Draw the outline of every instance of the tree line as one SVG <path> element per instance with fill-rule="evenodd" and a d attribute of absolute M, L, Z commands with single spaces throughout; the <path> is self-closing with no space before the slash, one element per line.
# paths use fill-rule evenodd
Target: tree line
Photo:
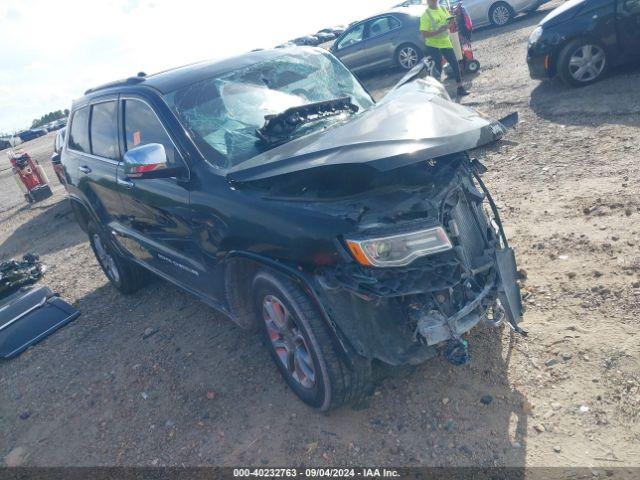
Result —
<path fill-rule="evenodd" d="M 56 120 L 67 117 L 69 114 L 69 109 L 59 110 L 52 112 L 47 113 L 38 119 L 34 119 L 32 123 L 31 128 L 37 128 Z"/>

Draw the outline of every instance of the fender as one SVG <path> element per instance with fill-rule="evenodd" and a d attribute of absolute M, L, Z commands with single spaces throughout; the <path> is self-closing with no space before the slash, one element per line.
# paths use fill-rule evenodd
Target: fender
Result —
<path fill-rule="evenodd" d="M 333 343 L 337 347 L 342 359 L 346 362 L 349 367 L 353 367 L 353 361 L 349 352 L 355 351 L 348 341 L 345 335 L 341 332 L 324 307 L 307 274 L 293 268 L 274 259 L 251 252 L 245 251 L 230 251 L 225 258 L 225 262 L 229 260 L 240 258 L 246 259 L 275 271 L 285 276 L 301 287 L 307 294 L 317 308 L 322 318 L 330 331 Z"/>

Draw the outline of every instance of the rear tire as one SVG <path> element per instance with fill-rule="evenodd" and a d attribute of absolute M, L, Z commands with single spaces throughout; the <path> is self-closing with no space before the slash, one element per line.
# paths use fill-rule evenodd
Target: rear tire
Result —
<path fill-rule="evenodd" d="M 508 3 L 504 2 L 497 2 L 490 7 L 489 14 L 489 20 L 493 26 L 502 26 L 506 25 L 512 21 L 515 17 L 515 12 L 513 8 Z"/>
<path fill-rule="evenodd" d="M 589 85 L 600 80 L 605 76 L 608 66 L 607 56 L 603 46 L 597 42 L 584 38 L 574 40 L 568 43 L 561 51 L 558 57 L 557 66 L 558 77 L 567 85 L 576 87 Z"/>
<path fill-rule="evenodd" d="M 292 391 L 306 404 L 321 411 L 328 411 L 346 404 L 353 404 L 361 400 L 370 392 L 371 380 L 371 362 L 354 353 L 347 353 L 352 361 L 353 367 L 347 366 L 332 338 L 324 321 L 309 297 L 298 285 L 286 278 L 267 271 L 260 271 L 255 276 L 252 289 L 256 317 L 263 340 L 281 374 Z"/>
<path fill-rule="evenodd" d="M 148 271 L 121 256 L 114 247 L 111 241 L 105 234 L 94 222 L 90 221 L 88 224 L 87 231 L 92 249 L 101 268 L 113 286 L 124 294 L 133 294 L 148 283 L 150 276 Z"/>
<path fill-rule="evenodd" d="M 423 57 L 423 53 L 421 49 L 414 45 L 409 43 L 400 46 L 397 50 L 395 56 L 395 62 L 398 67 L 404 71 L 408 71 L 415 67 L 420 61 Z"/>

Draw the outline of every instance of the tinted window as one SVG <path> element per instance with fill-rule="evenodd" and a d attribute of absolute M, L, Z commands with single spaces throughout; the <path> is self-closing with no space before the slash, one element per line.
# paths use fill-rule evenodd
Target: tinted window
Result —
<path fill-rule="evenodd" d="M 90 152 L 89 141 L 88 122 L 89 116 L 89 107 L 83 107 L 74 113 L 71 123 L 68 146 L 71 149 L 81 152 L 88 153 Z"/>
<path fill-rule="evenodd" d="M 370 38 L 382 35 L 396 28 L 400 27 L 400 21 L 393 17 L 382 17 L 369 22 L 368 26 L 369 25 L 367 37 Z"/>
<path fill-rule="evenodd" d="M 93 105 L 91 108 L 92 111 L 91 116 L 90 133 L 92 152 L 95 155 L 112 159 L 118 159 L 117 122 L 117 103 L 113 101 Z"/>
<path fill-rule="evenodd" d="M 348 31 L 345 35 L 340 41 L 338 45 L 338 49 L 344 48 L 359 42 L 363 39 L 364 29 L 364 23 L 356 26 L 352 29 Z"/>
<path fill-rule="evenodd" d="M 152 143 L 162 144 L 166 149 L 168 165 L 175 165 L 177 161 L 175 149 L 170 138 L 155 114 L 151 108 L 141 101 L 131 100 L 126 100 L 124 104 L 125 142 L 125 147 L 127 151 L 133 148 Z"/>

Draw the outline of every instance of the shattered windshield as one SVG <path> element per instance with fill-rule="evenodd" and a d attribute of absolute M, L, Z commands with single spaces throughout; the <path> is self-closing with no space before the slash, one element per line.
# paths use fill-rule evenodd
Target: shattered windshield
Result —
<path fill-rule="evenodd" d="M 280 114 L 292 108 L 347 97 L 357 109 L 307 123 L 298 128 L 289 139 L 302 136 L 333 124 L 370 107 L 374 103 L 360 84 L 344 66 L 329 54 L 318 51 L 304 51 L 304 53 L 284 53 L 278 57 L 202 81 L 166 95 L 165 99 L 183 125 L 191 134 L 196 144 L 207 159 L 220 168 L 229 169 L 275 146 L 258 136 L 258 130 L 265 126 L 265 116 Z"/>

